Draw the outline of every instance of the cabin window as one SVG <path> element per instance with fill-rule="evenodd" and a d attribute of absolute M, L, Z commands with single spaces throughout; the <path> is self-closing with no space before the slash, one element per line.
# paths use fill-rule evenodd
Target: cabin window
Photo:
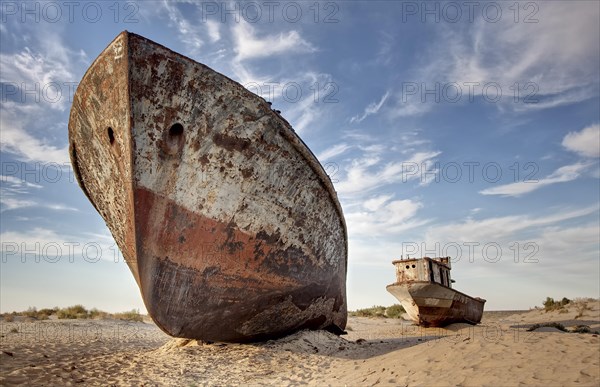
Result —
<path fill-rule="evenodd" d="M 408 265 L 406 265 L 406 269 L 409 269 L 411 267 Z"/>
<path fill-rule="evenodd" d="M 428 266 L 429 272 L 430 282 L 435 282 L 434 277 L 434 275 L 432 263 L 429 259 L 428 262 Z"/>
<path fill-rule="evenodd" d="M 412 266 L 412 268 L 415 268 L 416 267 L 414 263 Z"/>
<path fill-rule="evenodd" d="M 115 140 L 114 133 L 113 129 L 110 127 L 107 128 L 107 133 L 109 141 L 109 142 L 111 145 L 113 144 Z"/>
<path fill-rule="evenodd" d="M 440 266 L 439 270 L 440 282 L 442 285 L 445 285 L 445 281 L 443 269 Z"/>

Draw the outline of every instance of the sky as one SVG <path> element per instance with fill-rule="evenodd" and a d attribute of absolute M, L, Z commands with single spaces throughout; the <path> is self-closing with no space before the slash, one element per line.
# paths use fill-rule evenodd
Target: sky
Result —
<path fill-rule="evenodd" d="M 347 285 L 348 309 L 397 303 L 384 287 L 396 279 L 391 261 L 400 257 L 451 256 L 455 289 L 487 300 L 486 310 L 525 309 L 541 304 L 546 297 L 600 297 L 600 3 L 596 1 L 448 2 L 383 1 L 275 2 L 173 2 L 151 1 L 101 2 L 0 2 L 0 162 L 1 166 L 0 239 L 2 245 L 0 312 L 78 304 L 113 312 L 136 308 L 145 311 L 139 290 L 105 223 L 78 186 L 69 163 L 67 124 L 74 90 L 91 63 L 123 29 L 140 34 L 223 73 L 273 103 L 319 159 L 333 181 L 346 218 L 349 244 Z"/>

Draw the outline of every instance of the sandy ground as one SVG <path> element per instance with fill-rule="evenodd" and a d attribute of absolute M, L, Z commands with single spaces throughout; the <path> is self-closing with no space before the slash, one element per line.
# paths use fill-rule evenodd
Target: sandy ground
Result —
<path fill-rule="evenodd" d="M 299 384 L 324 385 L 477 386 L 481 385 L 600 386 L 600 337 L 589 333 L 565 333 L 552 328 L 542 328 L 533 332 L 525 331 L 531 324 L 555 321 L 569 327 L 588 325 L 593 330 L 600 330 L 600 302 L 588 302 L 586 310 L 573 304 L 561 313 L 535 310 L 526 312 L 488 312 L 479 326 L 457 324 L 444 328 L 419 328 L 401 320 L 358 318 L 350 318 L 348 335 L 338 337 L 329 333 L 304 331 L 282 339 L 259 344 L 212 344 L 180 339 L 172 339 L 151 323 L 130 323 L 108 320 L 70 320 L 1 323 L 0 385 L 129 385 L 133 386 L 174 385 L 294 385 Z"/>

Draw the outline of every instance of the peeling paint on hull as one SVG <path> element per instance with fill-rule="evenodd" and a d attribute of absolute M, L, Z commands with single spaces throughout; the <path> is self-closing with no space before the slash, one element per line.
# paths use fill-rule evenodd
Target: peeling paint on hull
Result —
<path fill-rule="evenodd" d="M 87 71 L 75 94 L 69 124 L 71 159 L 79 184 L 103 218 L 120 248 L 138 284 L 150 316 L 164 331 L 173 336 L 215 341 L 253 341 L 281 336 L 303 328 L 343 331 L 347 321 L 346 300 L 347 234 L 342 211 L 330 180 L 318 161 L 286 121 L 270 109 L 267 103 L 235 82 L 205 66 L 135 34 L 123 32 L 105 49 Z"/>

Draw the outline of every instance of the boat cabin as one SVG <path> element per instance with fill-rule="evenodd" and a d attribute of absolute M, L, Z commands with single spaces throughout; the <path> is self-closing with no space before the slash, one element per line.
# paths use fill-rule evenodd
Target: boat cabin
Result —
<path fill-rule="evenodd" d="M 450 257 L 440 257 L 436 258 L 424 257 L 422 258 L 411 258 L 396 260 L 392 262 L 396 268 L 396 282 L 400 283 L 416 281 L 426 281 L 432 283 L 437 283 L 450 288 L 453 281 L 450 276 L 451 265 L 450 262 Z"/>

